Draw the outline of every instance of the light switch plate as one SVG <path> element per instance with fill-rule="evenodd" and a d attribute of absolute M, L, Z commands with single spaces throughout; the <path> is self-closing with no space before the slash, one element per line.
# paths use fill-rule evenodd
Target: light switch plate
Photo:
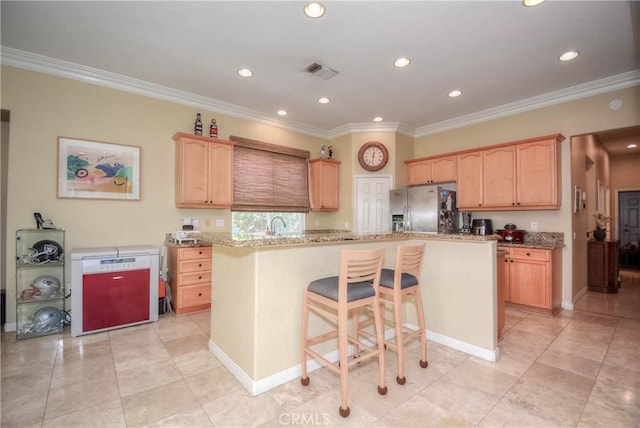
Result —
<path fill-rule="evenodd" d="M 224 219 L 216 219 L 216 227 L 224 227 Z"/>

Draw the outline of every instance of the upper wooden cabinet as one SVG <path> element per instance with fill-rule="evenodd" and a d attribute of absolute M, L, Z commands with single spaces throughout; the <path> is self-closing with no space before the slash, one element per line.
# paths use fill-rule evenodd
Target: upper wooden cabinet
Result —
<path fill-rule="evenodd" d="M 560 159 L 560 142 L 565 139 L 560 134 L 535 139 L 525 140 L 521 142 L 501 145 L 458 155 L 457 192 L 457 209 L 478 211 L 487 210 L 528 210 L 559 209 L 561 204 L 559 187 Z"/>
<path fill-rule="evenodd" d="M 446 156 L 434 158 L 413 160 L 405 162 L 407 166 L 407 185 L 414 185 L 435 183 L 450 182 L 456 180 L 457 163 L 456 156 Z"/>
<path fill-rule="evenodd" d="M 476 209 L 483 206 L 483 157 L 481 151 L 461 154 L 457 156 L 457 163 L 458 167 L 457 178 L 457 185 L 456 204 L 458 209 Z"/>
<path fill-rule="evenodd" d="M 320 158 L 310 160 L 310 202 L 312 211 L 339 211 L 339 166 L 341 162 L 334 159 L 324 159 Z"/>
<path fill-rule="evenodd" d="M 233 202 L 233 150 L 234 142 L 183 133 L 176 133 L 173 138 L 176 142 L 176 206 L 184 208 L 230 208 Z"/>
<path fill-rule="evenodd" d="M 560 138 L 551 138 L 547 139 L 516 145 L 517 179 L 517 192 L 516 203 L 518 207 L 525 208 L 535 207 L 539 209 L 555 209 L 560 207 L 560 181 L 559 177 L 560 167 Z"/>

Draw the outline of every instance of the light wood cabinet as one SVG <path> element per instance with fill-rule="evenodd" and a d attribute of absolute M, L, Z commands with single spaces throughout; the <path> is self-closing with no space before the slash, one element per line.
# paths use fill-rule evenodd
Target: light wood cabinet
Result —
<path fill-rule="evenodd" d="M 175 201 L 177 207 L 186 208 L 230 208 L 233 202 L 233 147 L 235 143 L 229 141 L 209 138 L 185 133 L 176 133 L 173 138 L 176 142 L 176 188 Z"/>
<path fill-rule="evenodd" d="M 505 306 L 507 298 L 508 278 L 508 265 L 505 261 L 507 258 L 508 251 L 498 251 L 497 260 L 497 295 L 498 303 L 497 301 L 498 321 L 497 334 L 499 341 L 503 336 L 503 332 L 505 324 Z"/>
<path fill-rule="evenodd" d="M 619 242 L 611 240 L 609 241 L 597 241 L 593 240 L 588 242 L 588 254 L 587 258 L 588 274 L 588 290 L 592 291 L 608 293 L 618 293 L 619 261 Z"/>
<path fill-rule="evenodd" d="M 341 162 L 334 159 L 325 159 L 319 158 L 310 160 L 310 202 L 312 211 L 339 211 L 339 166 Z"/>
<path fill-rule="evenodd" d="M 451 182 L 456 180 L 457 164 L 456 156 L 446 156 L 434 158 L 406 161 L 407 169 L 407 185 L 412 185 Z"/>
<path fill-rule="evenodd" d="M 483 196 L 482 207 L 487 208 L 514 207 L 516 203 L 516 150 L 515 146 L 505 146 L 493 149 L 482 151 L 483 163 L 483 177 L 482 181 L 483 189 Z"/>
<path fill-rule="evenodd" d="M 172 309 L 178 315 L 210 309 L 211 305 L 212 273 L 212 247 L 179 247 L 169 246 L 167 262 L 168 274 L 172 295 Z"/>
<path fill-rule="evenodd" d="M 517 192 L 516 203 L 519 208 L 529 208 L 534 207 L 538 209 L 542 208 L 555 209 L 560 207 L 559 173 L 560 169 L 559 160 L 559 139 L 554 138 L 516 145 L 517 177 Z"/>
<path fill-rule="evenodd" d="M 482 207 L 483 201 L 483 163 L 482 151 L 461 154 L 457 156 L 457 184 L 456 205 L 459 210 L 476 210 Z"/>
<path fill-rule="evenodd" d="M 457 192 L 457 209 L 478 211 L 491 210 L 528 210 L 559 209 L 561 204 L 559 185 L 560 158 L 559 143 L 565 139 L 560 134 L 536 139 L 525 140 L 518 143 L 506 144 L 458 155 Z"/>
<path fill-rule="evenodd" d="M 503 267 L 505 280 L 508 284 L 507 302 L 512 306 L 549 315 L 553 315 L 561 309 L 562 266 L 561 253 L 560 249 L 536 249 L 524 247 L 499 247 L 509 251 L 509 255 L 504 260 L 503 265 L 507 264 L 508 268 Z"/>

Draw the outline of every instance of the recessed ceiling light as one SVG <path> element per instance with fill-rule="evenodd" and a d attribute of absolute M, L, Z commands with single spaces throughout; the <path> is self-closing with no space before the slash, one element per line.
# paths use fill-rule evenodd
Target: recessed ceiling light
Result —
<path fill-rule="evenodd" d="M 402 57 L 397 59 L 394 61 L 394 66 L 398 68 L 402 68 L 407 66 L 411 63 L 411 59 L 406 57 Z"/>
<path fill-rule="evenodd" d="M 546 0 L 523 0 L 522 4 L 526 7 L 533 7 L 538 5 L 544 2 Z"/>
<path fill-rule="evenodd" d="M 279 110 L 278 109 L 277 114 L 281 116 L 286 116 L 287 114 L 288 113 L 284 110 Z"/>
<path fill-rule="evenodd" d="M 379 122 L 383 121 L 383 118 L 378 116 L 379 117 L 376 117 L 372 120 L 375 122 Z"/>
<path fill-rule="evenodd" d="M 322 97 L 318 99 L 318 103 L 325 104 L 329 103 L 330 101 L 330 99 L 326 97 Z"/>
<path fill-rule="evenodd" d="M 561 61 L 569 61 L 579 56 L 580 52 L 576 51 L 568 51 L 559 56 L 558 59 Z"/>
<path fill-rule="evenodd" d="M 304 7 L 304 14 L 311 18 L 318 18 L 324 15 L 325 12 L 325 8 L 321 3 L 317 2 L 308 2 Z"/>
<path fill-rule="evenodd" d="M 637 144 L 633 143 L 629 144 L 625 147 L 632 149 L 630 148 L 636 148 L 638 147 Z"/>
<path fill-rule="evenodd" d="M 449 91 L 448 96 L 452 98 L 459 97 L 461 94 L 462 96 L 462 91 L 458 90 L 454 90 L 450 92 Z"/>
<path fill-rule="evenodd" d="M 237 70 L 237 74 L 243 77 L 250 77 L 254 74 L 253 73 L 251 70 L 244 68 Z"/>

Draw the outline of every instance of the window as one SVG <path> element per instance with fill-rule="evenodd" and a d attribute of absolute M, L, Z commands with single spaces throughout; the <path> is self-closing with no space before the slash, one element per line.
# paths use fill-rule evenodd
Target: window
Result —
<path fill-rule="evenodd" d="M 305 217 L 303 213 L 271 212 L 232 212 L 232 229 L 234 236 L 247 237 L 264 235 L 265 231 L 273 225 L 276 232 L 280 235 L 292 235 L 304 233 L 305 227 Z M 277 217 L 282 218 L 287 227 L 283 227 L 283 222 L 278 219 L 272 220 Z"/>
<path fill-rule="evenodd" d="M 309 155 L 308 151 L 231 136 L 230 139 L 237 143 L 234 147 L 234 199 L 232 211 L 268 212 L 292 212 L 305 213 L 309 211 L 308 179 L 308 165 Z"/>

